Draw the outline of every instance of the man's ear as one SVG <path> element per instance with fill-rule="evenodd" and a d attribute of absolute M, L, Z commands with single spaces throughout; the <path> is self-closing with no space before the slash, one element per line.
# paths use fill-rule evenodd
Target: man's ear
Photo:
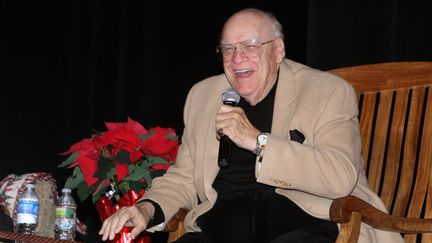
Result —
<path fill-rule="evenodd" d="M 282 63 L 285 57 L 285 47 L 283 39 L 279 38 L 278 37 L 275 41 L 275 48 L 277 57 L 277 61 L 278 63 Z"/>

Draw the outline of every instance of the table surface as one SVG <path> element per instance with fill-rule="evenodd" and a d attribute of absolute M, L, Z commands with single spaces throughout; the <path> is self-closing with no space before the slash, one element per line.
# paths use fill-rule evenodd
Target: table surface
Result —
<path fill-rule="evenodd" d="M 62 240 L 58 240 L 51 238 L 41 236 L 31 235 L 25 235 L 18 233 L 11 232 L 5 231 L 0 231 L 0 239 L 15 240 L 32 243 L 81 243 L 83 242 L 76 241 L 72 241 L 66 240 L 68 241 Z"/>

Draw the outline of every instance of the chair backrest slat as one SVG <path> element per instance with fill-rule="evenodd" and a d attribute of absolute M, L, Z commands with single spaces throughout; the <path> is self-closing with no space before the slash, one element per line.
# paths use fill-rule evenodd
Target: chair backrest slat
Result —
<path fill-rule="evenodd" d="M 398 216 L 404 216 L 410 199 L 410 195 L 413 195 L 411 189 L 414 183 L 415 166 L 418 164 L 417 157 L 417 153 L 419 141 L 418 142 L 421 130 L 422 107 L 423 108 L 424 87 L 416 87 L 412 89 L 412 93 L 410 105 L 408 118 L 407 118 L 405 142 L 404 147 L 403 161 L 398 193 L 396 199 L 397 204 L 395 204 L 392 213 Z M 418 171 L 417 177 L 423 176 L 422 171 Z M 418 205 L 416 207 L 423 206 L 415 201 L 413 203 Z"/>
<path fill-rule="evenodd" d="M 407 105 L 409 96 L 408 90 L 404 89 L 398 92 L 395 92 L 395 98 L 391 124 L 390 136 L 388 140 L 388 144 L 387 146 L 388 150 L 386 154 L 387 157 L 385 161 L 393 161 L 393 163 L 386 163 L 385 174 L 393 175 L 397 175 L 400 167 L 400 161 L 403 139 L 404 132 L 405 130 L 404 126 L 405 122 Z M 396 190 L 397 176 L 387 176 L 383 178 L 383 187 L 381 190 L 381 197 L 385 205 L 389 208 L 391 208 Z"/>
<path fill-rule="evenodd" d="M 393 215 L 418 218 L 423 217 L 432 218 L 432 79 L 432 62 L 395 62 L 357 66 L 337 69 L 329 71 L 343 78 L 352 84 L 356 91 L 359 104 L 360 133 L 362 140 L 362 157 L 371 189 L 378 194 Z M 432 234 L 407 234 L 403 236 L 407 242 L 416 242 L 420 237 L 422 242 L 432 242 Z"/>
<path fill-rule="evenodd" d="M 360 135 L 362 139 L 361 141 L 363 150 L 362 153 L 364 165 L 365 169 L 368 171 L 368 164 L 369 154 L 372 138 L 373 122 L 376 99 L 377 96 L 376 93 L 368 93 L 370 94 L 365 94 L 359 97 L 359 101 L 362 100 L 361 104 L 360 129 Z"/>
<path fill-rule="evenodd" d="M 392 99 L 393 92 L 388 90 L 380 93 L 376 119 L 374 126 L 373 140 L 371 144 L 371 149 L 369 161 L 369 169 L 368 173 L 375 176 L 370 176 L 368 180 L 371 187 L 375 192 L 379 192 L 382 177 L 383 171 L 383 163 L 373 163 L 373 161 L 383 161 L 385 156 L 386 148 L 387 134 L 390 118 L 391 113 L 389 107 L 391 107 Z"/>
<path fill-rule="evenodd" d="M 432 136 L 424 136 L 423 138 L 421 151 L 420 154 L 420 158 L 426 165 L 425 171 L 429 171 L 429 174 L 432 174 L 432 165 L 431 167 L 432 159 L 432 144 Z M 429 186 L 426 192 L 425 209 L 424 218 L 432 218 L 432 186 Z M 426 107 L 425 124 L 432 124 L 432 99 L 430 94 L 428 99 Z M 423 234 L 422 243 L 432 242 L 432 233 Z M 427 134 L 432 135 L 432 125 L 424 126 L 425 132 L 423 133 Z M 432 185 L 432 176 L 428 178 L 424 178 L 427 180 L 428 185 Z M 432 92 L 430 89 L 429 92 Z"/>

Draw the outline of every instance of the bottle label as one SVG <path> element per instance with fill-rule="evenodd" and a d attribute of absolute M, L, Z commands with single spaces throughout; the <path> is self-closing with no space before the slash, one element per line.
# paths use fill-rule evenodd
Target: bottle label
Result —
<path fill-rule="evenodd" d="M 63 217 L 69 219 L 75 219 L 75 208 L 69 207 L 57 207 L 55 212 L 55 216 L 58 217 Z"/>
<path fill-rule="evenodd" d="M 75 230 L 75 226 L 76 222 L 75 223 L 76 216 L 75 211 L 76 213 L 75 207 L 63 206 L 57 206 L 55 212 L 55 230 L 58 234 L 66 234 L 64 233 L 58 233 L 59 232 L 68 232 L 73 234 Z M 58 239 L 64 239 L 59 236 L 60 238 Z"/>
<path fill-rule="evenodd" d="M 38 202 L 32 201 L 19 201 L 18 203 L 17 216 L 17 224 L 25 223 L 32 224 L 37 224 L 38 219 L 39 207 L 39 206 Z"/>

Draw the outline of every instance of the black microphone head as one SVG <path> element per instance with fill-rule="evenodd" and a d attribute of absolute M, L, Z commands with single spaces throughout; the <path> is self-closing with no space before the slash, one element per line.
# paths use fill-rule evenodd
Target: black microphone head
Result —
<path fill-rule="evenodd" d="M 225 105 L 230 105 L 235 106 L 239 103 L 240 99 L 240 96 L 234 88 L 231 88 L 227 90 L 222 94 L 222 100 Z"/>

